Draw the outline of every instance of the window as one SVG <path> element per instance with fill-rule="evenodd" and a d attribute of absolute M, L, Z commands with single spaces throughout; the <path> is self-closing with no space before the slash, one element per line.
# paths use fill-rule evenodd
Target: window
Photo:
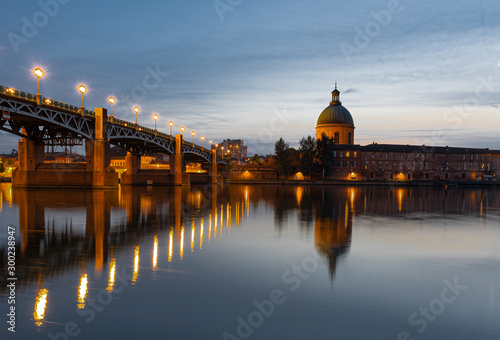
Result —
<path fill-rule="evenodd" d="M 334 135 L 334 142 L 335 144 L 339 144 L 339 132 L 335 132 Z"/>
<path fill-rule="evenodd" d="M 389 164 L 387 161 L 385 164 L 385 168 L 388 169 L 389 169 Z"/>
<path fill-rule="evenodd" d="M 393 173 L 390 173 L 390 179 L 393 180 L 394 178 L 394 177 Z"/>
<path fill-rule="evenodd" d="M 346 157 L 350 157 L 350 152 L 346 152 Z"/>
<path fill-rule="evenodd" d="M 357 152 L 354 152 L 354 157 L 357 157 Z"/>
<path fill-rule="evenodd" d="M 348 134 L 348 144 L 352 144 L 352 134 L 350 131 Z"/>

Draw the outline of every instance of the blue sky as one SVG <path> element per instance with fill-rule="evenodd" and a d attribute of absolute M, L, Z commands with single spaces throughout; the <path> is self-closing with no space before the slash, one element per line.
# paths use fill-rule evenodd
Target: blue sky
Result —
<path fill-rule="evenodd" d="M 31 71 L 36 64 L 45 68 L 46 75 L 41 82 L 41 92 L 45 96 L 76 105 L 81 102 L 76 87 L 80 82 L 88 84 L 89 91 L 85 97 L 85 107 L 108 107 L 107 98 L 112 94 L 118 101 L 114 108 L 114 116 L 133 121 L 132 105 L 140 105 L 139 123 L 153 127 L 152 112 L 159 112 L 158 128 L 168 132 L 168 120 L 174 120 L 176 132 L 180 126 L 217 141 L 228 138 L 245 140 L 250 153 L 273 153 L 274 141 L 282 137 L 295 147 L 302 136 L 313 135 L 317 117 L 329 103 L 335 80 L 339 83 L 343 104 L 350 110 L 356 124 L 355 142 L 363 145 L 371 142 L 486 147 L 500 149 L 500 3 L 494 0 L 470 1 L 457 0 L 431 1 L 390 0 L 354 1 L 243 0 L 141 1 L 84 1 L 67 0 L 11 1 L 3 0 L 0 27 L 0 84 L 35 93 L 37 83 Z M 16 146 L 17 138 L 0 132 L 0 152 L 6 152 Z"/>

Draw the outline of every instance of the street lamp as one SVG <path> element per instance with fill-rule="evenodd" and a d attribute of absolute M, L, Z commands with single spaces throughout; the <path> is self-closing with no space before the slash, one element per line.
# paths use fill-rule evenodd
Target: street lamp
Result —
<path fill-rule="evenodd" d="M 137 119 L 137 115 L 140 110 L 141 109 L 137 106 L 136 105 L 133 109 L 133 110 L 135 113 L 135 119 L 136 117 L 135 126 L 137 130 L 137 124 L 138 126 Z"/>
<path fill-rule="evenodd" d="M 157 134 L 157 132 L 156 123 L 159 117 L 156 113 L 154 115 L 153 113 L 153 118 L 155 122 L 155 131 L 154 129 L 155 133 L 155 137 Z"/>
<path fill-rule="evenodd" d="M 202 141 L 202 152 L 204 149 L 203 145 L 205 137 L 203 135 L 200 137 Z"/>
<path fill-rule="evenodd" d="M 40 79 L 43 77 L 44 73 L 42 69 L 40 68 L 35 68 L 33 71 L 34 74 L 37 78 L 37 93 L 36 95 L 37 105 L 40 105 L 40 96 L 41 98 L 40 91 Z"/>
<path fill-rule="evenodd" d="M 113 105 L 115 102 L 116 101 L 114 97 L 112 97 L 112 96 L 108 98 L 108 100 L 111 105 L 111 122 L 113 122 Z"/>
<path fill-rule="evenodd" d="M 169 121 L 169 123 L 168 123 L 170 127 L 170 136 L 172 139 L 172 127 L 174 126 L 174 122 L 173 121 Z"/>
<path fill-rule="evenodd" d="M 193 138 L 193 148 L 194 146 L 194 138 L 196 133 L 194 132 L 196 131 L 192 131 L 191 133 Z"/>
<path fill-rule="evenodd" d="M 180 128 L 182 136 L 183 136 L 183 131 L 184 133 L 185 128 L 186 127 L 182 126 Z"/>
<path fill-rule="evenodd" d="M 82 100 L 81 112 L 82 116 L 84 116 L 85 109 L 84 107 L 83 96 L 84 94 L 87 90 L 87 88 L 82 84 L 78 86 L 78 90 L 81 92 Z"/>

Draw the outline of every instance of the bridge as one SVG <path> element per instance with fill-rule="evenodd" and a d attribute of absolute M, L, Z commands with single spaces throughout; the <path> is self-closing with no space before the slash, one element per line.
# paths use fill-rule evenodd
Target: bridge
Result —
<path fill-rule="evenodd" d="M 105 108 L 96 108 L 91 111 L 51 99 L 17 90 L 11 87 L 0 86 L 0 105 L 1 109 L 0 130 L 22 137 L 18 143 L 19 165 L 13 174 L 13 185 L 21 187 L 42 186 L 100 187 L 98 188 L 118 187 L 118 174 L 109 166 L 110 162 L 109 152 L 111 144 L 127 151 L 126 164 L 126 171 L 122 176 L 122 184 L 165 184 L 182 185 L 191 183 L 190 175 L 186 173 L 185 162 L 196 162 L 204 165 L 208 173 L 204 181 L 214 183 L 218 181 L 218 166 L 227 166 L 227 162 L 217 155 L 217 151 L 184 141 L 183 135 L 172 135 L 109 116 Z M 78 140 L 85 144 L 86 163 L 51 166 L 43 163 L 45 146 L 64 143 L 75 144 Z M 147 152 L 166 154 L 170 156 L 170 170 L 140 170 L 140 156 Z"/>

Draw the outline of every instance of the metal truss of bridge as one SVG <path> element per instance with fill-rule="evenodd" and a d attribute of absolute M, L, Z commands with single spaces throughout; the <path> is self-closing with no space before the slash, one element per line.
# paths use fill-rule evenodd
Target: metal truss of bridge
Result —
<path fill-rule="evenodd" d="M 57 140 L 75 141 L 75 145 L 82 140 L 95 140 L 95 133 L 96 117 L 95 112 L 88 110 L 82 110 L 81 108 L 47 98 L 39 98 L 35 95 L 0 85 L 0 107 L 2 116 L 0 120 L 0 130 L 40 143 Z M 120 147 L 137 156 L 150 152 L 174 155 L 176 139 L 172 136 L 143 126 L 138 126 L 133 123 L 110 117 L 105 117 L 105 125 L 103 129 L 106 133 L 106 137 L 110 144 Z M 212 158 L 211 150 L 186 141 L 182 140 L 181 151 L 187 162 L 205 162 L 212 163 Z M 223 158 L 216 156 L 217 164 L 228 164 Z"/>

